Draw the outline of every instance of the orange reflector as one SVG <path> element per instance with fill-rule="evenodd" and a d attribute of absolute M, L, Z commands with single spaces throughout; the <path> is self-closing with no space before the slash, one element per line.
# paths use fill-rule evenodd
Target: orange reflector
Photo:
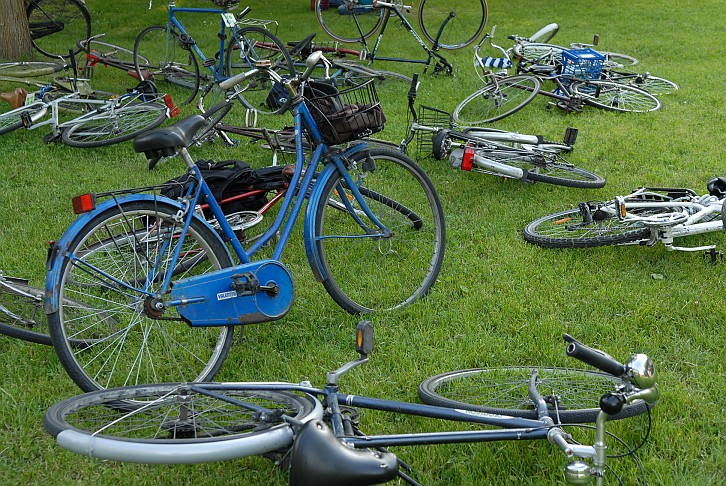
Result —
<path fill-rule="evenodd" d="M 567 218 L 563 218 L 558 220 L 555 220 L 553 224 L 557 224 L 555 225 L 567 223 L 572 221 L 572 218 L 568 217 Z"/>
<path fill-rule="evenodd" d="M 620 216 L 621 219 L 625 219 L 627 213 L 624 202 L 618 205 Z"/>
<path fill-rule="evenodd" d="M 72 198 L 73 210 L 75 214 L 80 214 L 91 211 L 95 208 L 95 195 L 91 193 L 88 193 Z"/>
<path fill-rule="evenodd" d="M 356 336 L 357 348 L 361 348 L 363 344 L 363 333 L 361 329 L 358 329 L 356 333 Z"/>

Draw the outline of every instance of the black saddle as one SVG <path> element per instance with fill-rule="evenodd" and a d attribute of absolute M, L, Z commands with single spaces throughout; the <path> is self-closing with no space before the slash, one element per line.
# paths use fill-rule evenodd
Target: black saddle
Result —
<path fill-rule="evenodd" d="M 329 428 L 320 420 L 314 420 L 303 425 L 295 439 L 291 452 L 289 486 L 303 486 L 336 485 L 355 486 L 377 484 L 390 481 L 398 475 L 398 460 L 394 454 L 374 450 L 350 448 L 340 442 Z"/>
<path fill-rule="evenodd" d="M 143 133 L 134 139 L 133 144 L 135 152 L 143 152 L 148 160 L 155 161 L 164 156 L 173 156 L 180 148 L 189 146 L 192 142 L 194 136 L 198 130 L 204 126 L 207 120 L 201 115 L 193 115 L 168 126 L 151 130 Z"/>

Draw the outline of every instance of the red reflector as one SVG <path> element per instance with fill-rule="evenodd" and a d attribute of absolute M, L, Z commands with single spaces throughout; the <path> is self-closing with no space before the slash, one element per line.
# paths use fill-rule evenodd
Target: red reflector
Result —
<path fill-rule="evenodd" d="M 470 171 L 472 169 L 473 165 L 474 152 L 474 148 L 470 146 L 466 146 L 464 150 L 464 154 L 461 165 L 461 169 L 466 171 Z"/>
<path fill-rule="evenodd" d="M 75 214 L 81 214 L 95 209 L 95 195 L 90 193 L 89 193 L 74 197 L 72 200 L 73 206 L 73 210 Z"/>
<path fill-rule="evenodd" d="M 178 107 L 174 105 L 171 95 L 167 94 L 163 95 L 164 102 L 169 111 L 169 118 L 174 117 L 178 115 L 179 113 L 179 109 Z"/>

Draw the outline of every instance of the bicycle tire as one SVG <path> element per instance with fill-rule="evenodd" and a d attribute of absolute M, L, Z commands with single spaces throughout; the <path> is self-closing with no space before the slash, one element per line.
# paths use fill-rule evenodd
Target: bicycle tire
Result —
<path fill-rule="evenodd" d="M 486 0 L 458 0 L 454 2 L 447 0 L 422 0 L 418 10 L 418 19 L 421 32 L 428 41 L 434 44 L 442 24 L 448 17 L 450 12 L 456 14 L 445 26 L 438 40 L 438 47 L 449 50 L 459 49 L 471 45 L 483 32 L 488 16 L 488 12 Z"/>
<path fill-rule="evenodd" d="M 516 52 L 521 62 L 532 63 L 541 66 L 551 66 L 554 68 L 562 64 L 562 51 L 566 48 L 558 45 L 540 42 L 534 42 L 530 43 L 526 43 L 516 46 Z"/>
<path fill-rule="evenodd" d="M 514 150 L 510 151 L 506 149 L 502 151 L 493 151 L 490 155 L 499 162 L 526 170 L 526 179 L 528 180 L 556 185 L 586 189 L 594 189 L 603 187 L 606 182 L 604 178 L 597 174 L 575 166 L 565 160 L 562 156 L 555 152 L 533 149 L 525 151 Z"/>
<path fill-rule="evenodd" d="M 582 203 L 589 205 L 591 214 L 596 210 L 598 215 L 593 215 L 591 222 L 585 223 L 582 212 L 579 208 L 571 209 L 551 214 L 537 219 L 527 225 L 523 231 L 523 237 L 528 242 L 547 247 L 558 248 L 587 248 L 636 242 L 650 237 L 650 229 L 631 221 L 620 221 L 614 214 L 614 203 L 612 201 L 599 203 Z M 670 211 L 666 208 L 655 208 L 629 209 L 632 214 L 650 214 Z M 597 211 L 599 206 L 605 206 L 609 208 L 608 212 Z"/>
<path fill-rule="evenodd" d="M 117 45 L 93 39 L 87 39 L 79 42 L 78 44 L 82 51 L 88 53 L 88 55 L 98 57 L 100 63 L 106 65 L 129 71 L 135 71 L 134 51 Z M 139 62 L 147 64 L 150 62 L 142 56 Z"/>
<path fill-rule="evenodd" d="M 315 7 L 316 18 L 322 29 L 333 39 L 345 43 L 357 43 L 369 38 L 380 28 L 384 17 L 384 9 L 374 9 L 371 2 L 361 2 L 357 0 L 342 0 L 339 6 L 330 9 L 329 0 L 317 0 Z"/>
<path fill-rule="evenodd" d="M 158 25 L 146 28 L 137 36 L 134 47 L 134 69 L 139 80 L 153 80 L 160 92 L 170 94 L 175 101 L 180 104 L 187 104 L 193 101 L 198 91 L 200 83 L 200 73 L 198 61 L 190 46 L 182 41 L 179 34 L 173 29 L 167 26 Z"/>
<path fill-rule="evenodd" d="M 463 126 L 473 126 L 491 122 L 502 119 L 520 110 L 534 99 L 541 87 L 541 81 L 536 76 L 526 75 L 514 75 L 505 77 L 489 83 L 464 99 L 456 108 L 453 114 L 453 118 L 456 123 Z"/>
<path fill-rule="evenodd" d="M 343 70 L 342 76 L 344 84 L 351 86 L 357 86 L 362 84 L 372 78 L 377 81 L 376 85 L 386 84 L 390 84 L 394 81 L 399 81 L 405 83 L 408 87 L 412 82 L 412 78 L 403 74 L 391 71 L 374 69 L 368 66 L 361 65 L 351 62 L 333 60 L 334 66 Z"/>
<path fill-rule="evenodd" d="M 166 105 L 154 102 L 146 102 L 142 103 L 133 103 L 108 111 L 99 111 L 95 114 L 91 114 L 77 123 L 72 124 L 69 128 L 64 128 L 61 133 L 63 142 L 68 146 L 80 148 L 92 148 L 112 145 L 129 140 L 146 131 L 160 126 L 166 118 Z"/>
<path fill-rule="evenodd" d="M 427 378 L 419 387 L 419 396 L 424 403 L 434 405 L 523 418 L 537 419 L 537 413 L 528 395 L 527 387 L 533 367 L 518 367 L 484 368 L 454 371 Z M 616 391 L 616 387 L 622 380 L 606 373 L 595 371 L 561 368 L 537 367 L 543 394 L 559 401 L 555 408 L 549 400 L 549 416 L 557 423 L 587 423 L 595 421 L 600 411 L 599 400 L 603 394 Z M 609 419 L 621 419 L 635 416 L 647 412 L 648 404 L 641 400 L 637 400 L 624 406 L 621 412 Z"/>
<path fill-rule="evenodd" d="M 336 303 L 351 314 L 357 314 L 401 308 L 423 297 L 432 287 L 440 271 L 444 256 L 445 236 L 444 214 L 438 195 L 428 176 L 413 160 L 398 151 L 384 148 L 371 148 L 353 155 L 351 173 L 353 180 L 364 188 L 361 192 L 374 215 L 394 233 L 389 237 L 372 238 L 360 236 L 365 234 L 348 211 L 338 209 L 349 202 L 358 210 L 357 203 L 337 172 L 325 182 L 315 213 L 315 234 L 311 237 L 319 252 L 324 287 Z M 419 217 L 414 221 L 411 217 L 411 211 Z"/>
<path fill-rule="evenodd" d="M 631 66 L 635 65 L 639 63 L 638 59 L 632 56 L 620 53 L 613 52 L 607 51 L 597 51 L 605 56 L 605 66 L 616 64 L 622 66 Z"/>
<path fill-rule="evenodd" d="M 280 418 L 273 422 L 259 418 L 261 414 L 230 403 L 220 398 L 203 394 L 191 389 L 188 384 L 152 384 L 105 390 L 72 397 L 51 406 L 44 416 L 44 426 L 60 446 L 77 453 L 99 459 L 151 464 L 190 464 L 233 459 L 262 454 L 288 447 L 293 441 L 293 429 Z M 223 397 L 242 401 L 274 411 L 284 411 L 286 415 L 302 422 L 318 418 L 321 414 L 320 403 L 309 395 L 298 395 L 281 391 L 251 389 L 243 384 L 205 384 L 204 387 Z"/>
<path fill-rule="evenodd" d="M 644 113 L 658 110 L 662 105 L 656 97 L 641 89 L 632 86 L 609 81 L 597 80 L 592 81 L 574 82 L 570 85 L 570 91 L 576 96 L 580 97 L 586 104 L 609 111 L 622 112 L 633 112 Z"/>
<path fill-rule="evenodd" d="M 176 267 L 169 268 L 171 258 L 166 258 L 178 245 L 179 224 L 175 221 L 180 207 L 160 199 L 155 201 L 143 200 L 121 200 L 90 218 L 70 239 L 65 252 L 53 261 L 50 275 L 58 275 L 58 285 L 53 284 L 53 298 L 60 303 L 59 308 L 48 315 L 50 332 L 56 353 L 71 378 L 84 392 L 130 384 L 179 381 L 188 382 L 211 380 L 221 367 L 231 345 L 233 326 L 193 328 L 182 321 L 173 307 L 157 313 L 151 310 L 149 299 L 139 291 L 126 288 L 121 284 L 145 286 L 152 294 L 160 285 L 161 276 L 170 271 L 180 278 L 209 272 L 232 264 L 229 254 L 209 225 L 196 218 L 192 220 Z M 81 349 L 74 347 L 71 340 L 93 340 L 94 345 Z M 85 304 L 83 308 L 68 306 L 63 303 L 65 299 Z M 106 324 L 106 319 L 114 319 L 112 333 Z M 107 318 L 98 320 L 99 311 Z"/>
<path fill-rule="evenodd" d="M 17 77 L 36 77 L 50 75 L 58 72 L 63 69 L 63 65 L 55 62 L 35 61 L 25 61 L 21 62 L 6 62 L 0 63 L 0 76 Z"/>
<path fill-rule="evenodd" d="M 0 113 L 0 135 L 8 133 L 23 127 L 22 114 L 27 113 L 32 116 L 45 108 L 40 104 L 32 104 L 17 110 L 12 110 L 5 113 Z"/>
<path fill-rule="evenodd" d="M 35 49 L 44 55 L 56 59 L 60 57 L 68 58 L 71 49 L 77 55 L 80 51 L 76 43 L 83 39 L 88 39 L 91 35 L 91 18 L 90 13 L 84 3 L 79 0 L 30 0 L 26 7 L 26 14 L 28 19 L 32 42 Z"/>
<path fill-rule="evenodd" d="M 607 70 L 604 74 L 605 78 L 609 81 L 630 85 L 643 90 L 654 96 L 671 94 L 679 89 L 677 84 L 669 80 L 648 74 L 642 75 L 626 72 L 622 72 L 614 70 Z"/>
<path fill-rule="evenodd" d="M 254 69 L 258 62 L 270 61 L 270 71 L 274 71 L 285 80 L 294 76 L 296 72 L 293 60 L 283 42 L 266 29 L 255 26 L 249 26 L 238 30 L 228 44 L 225 55 L 225 75 L 230 77 Z M 237 85 L 241 90 L 237 97 L 245 107 L 263 114 L 279 114 L 287 110 L 292 100 L 287 90 L 270 78 L 268 72 L 261 71 L 245 79 Z"/>

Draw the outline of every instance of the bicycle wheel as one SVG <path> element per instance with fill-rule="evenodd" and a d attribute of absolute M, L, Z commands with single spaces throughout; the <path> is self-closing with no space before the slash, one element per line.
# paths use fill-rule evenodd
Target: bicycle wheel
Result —
<path fill-rule="evenodd" d="M 527 151 L 523 150 L 505 150 L 485 151 L 484 156 L 505 164 L 518 167 L 527 171 L 527 180 L 563 186 L 590 189 L 599 188 L 605 186 L 605 180 L 602 176 L 575 166 L 566 161 L 562 156 L 553 151 L 532 149 Z"/>
<path fill-rule="evenodd" d="M 458 0 L 454 2 L 447 0 L 422 0 L 418 13 L 419 26 L 424 37 L 430 42 L 434 44 L 444 22 L 453 14 L 444 27 L 438 40 L 439 46 L 444 49 L 457 49 L 465 47 L 475 42 L 484 29 L 488 14 L 486 0 Z"/>
<path fill-rule="evenodd" d="M 44 109 L 43 104 L 32 104 L 16 110 L 12 110 L 5 113 L 0 113 L 0 136 L 23 127 L 22 117 L 27 113 L 28 116 L 32 116 Z M 7 106 L 3 103 L 4 106 L 0 105 L 0 111 Z"/>
<path fill-rule="evenodd" d="M 664 95 L 673 93 L 679 89 L 677 84 L 666 79 L 647 74 L 643 75 L 631 73 L 608 70 L 606 73 L 607 80 L 632 86 L 646 91 L 650 94 L 654 96 Z"/>
<path fill-rule="evenodd" d="M 176 31 L 166 26 L 152 26 L 142 31 L 136 39 L 134 49 L 134 67 L 139 80 L 153 80 L 160 92 L 170 94 L 175 101 L 180 104 L 190 103 L 196 96 L 200 82 L 200 74 L 198 61 L 188 42 L 184 42 Z"/>
<path fill-rule="evenodd" d="M 312 397 L 271 390 L 252 390 L 241 384 L 204 384 L 204 389 L 213 392 L 213 396 L 198 393 L 187 384 L 156 384 L 124 387 L 76 396 L 53 405 L 44 415 L 44 424 L 47 431 L 55 437 L 60 446 L 77 453 L 99 459 L 152 464 L 188 464 L 227 460 L 266 453 L 287 447 L 292 443 L 293 429 L 273 412 L 282 411 L 286 416 L 302 421 L 307 421 L 321 416 L 319 403 Z M 228 402 L 224 399 L 240 401 L 272 412 L 267 415 Z"/>
<path fill-rule="evenodd" d="M 32 61 L 30 62 L 8 62 L 0 63 L 0 76 L 17 77 L 32 77 L 49 75 L 57 72 L 63 69 L 63 65 L 59 63 L 49 62 L 42 62 Z"/>
<path fill-rule="evenodd" d="M 333 60 L 333 65 L 338 68 L 343 70 L 342 75 L 343 83 L 350 86 L 358 86 L 366 82 L 371 79 L 375 80 L 377 85 L 390 85 L 396 82 L 403 82 L 407 86 L 411 86 L 412 78 L 403 74 L 389 71 L 374 69 L 370 67 L 352 62 L 339 61 Z"/>
<path fill-rule="evenodd" d="M 419 387 L 419 396 L 424 403 L 435 405 L 524 418 L 537 419 L 537 412 L 528 395 L 528 385 L 534 367 L 517 367 L 485 368 L 454 371 L 427 378 Z M 549 406 L 549 416 L 557 423 L 573 423 L 594 422 L 600 412 L 599 401 L 603 394 L 616 391 L 616 387 L 622 383 L 622 379 L 597 371 L 542 367 L 537 367 L 538 377 L 538 389 Z M 648 405 L 641 399 L 624 406 L 621 412 L 609 418 L 622 419 L 646 412 Z"/>
<path fill-rule="evenodd" d="M 65 144 L 72 147 L 87 148 L 106 146 L 129 140 L 146 131 L 161 125 L 166 118 L 166 106 L 152 101 L 144 103 L 132 103 L 116 108 L 103 107 L 95 113 L 85 117 L 80 121 L 71 125 L 62 131 L 62 139 Z"/>
<path fill-rule="evenodd" d="M 26 6 L 26 14 L 28 18 L 33 47 L 41 53 L 52 58 L 67 57 L 72 48 L 76 55 L 80 50 L 77 45 L 78 41 L 89 38 L 91 34 L 91 21 L 90 14 L 84 3 L 79 0 L 30 0 Z"/>
<path fill-rule="evenodd" d="M 190 327 L 181 318 L 173 306 L 160 310 L 154 306 L 152 295 L 157 292 L 165 275 L 170 271 L 178 278 L 205 273 L 231 265 L 231 260 L 225 248 L 207 225 L 195 218 L 191 223 L 182 247 L 178 248 L 181 228 L 177 218 L 178 207 L 161 201 L 122 201 L 96 215 L 85 224 L 67 246 L 67 253 L 56 258 L 53 265 L 59 276 L 59 283 L 54 289 L 54 298 L 61 302 L 58 310 L 48 315 L 50 332 L 57 355 L 73 381 L 84 391 L 134 384 L 179 381 L 187 382 L 209 380 L 216 374 L 226 357 L 232 338 L 233 327 Z M 80 349 L 72 345 L 72 340 L 92 341 L 92 345 Z M 180 253 L 176 266 L 171 269 L 171 255 L 177 248 Z M 83 303 L 83 307 L 64 304 L 66 300 Z M 108 319 L 113 319 L 113 327 L 108 325 Z"/>
<path fill-rule="evenodd" d="M 617 218 L 614 203 L 611 201 L 599 203 L 590 202 L 581 204 L 579 208 L 563 211 L 539 218 L 527 225 L 523 231 L 523 236 L 526 241 L 546 247 L 563 248 L 585 248 L 628 243 L 646 239 L 650 237 L 650 230 L 633 221 L 622 221 Z M 672 211 L 667 208 L 635 208 L 628 211 L 632 214 L 642 216 Z"/>
<path fill-rule="evenodd" d="M 630 66 L 638 64 L 639 62 L 637 59 L 629 55 L 614 52 L 604 51 L 597 51 L 605 56 L 605 66 L 611 65 Z"/>
<path fill-rule="evenodd" d="M 320 266 L 324 276 L 322 282 L 326 290 L 341 307 L 353 314 L 395 309 L 407 305 L 424 296 L 433 285 L 439 273 L 444 256 L 445 230 L 443 210 L 434 186 L 423 170 L 412 160 L 398 151 L 382 148 L 372 148 L 352 156 L 350 173 L 371 211 L 392 233 L 388 236 L 369 236 L 379 231 L 362 212 L 349 187 L 343 182 L 342 175 L 337 173 L 326 182 L 316 208 L 314 242 L 320 254 Z"/>
<path fill-rule="evenodd" d="M 236 31 L 226 49 L 225 58 L 226 76 L 233 76 L 254 69 L 257 63 L 266 61 L 270 63 L 270 70 L 274 71 L 283 78 L 289 79 L 296 74 L 294 63 L 285 45 L 267 29 L 254 26 L 250 26 Z M 267 72 L 260 72 L 248 77 L 237 86 L 243 91 L 237 96 L 245 107 L 263 114 L 278 114 L 284 112 L 291 102 L 291 96 L 284 87 L 272 80 Z"/>
<path fill-rule="evenodd" d="M 536 76 L 524 75 L 517 75 L 497 79 L 489 83 L 466 98 L 457 106 L 453 114 L 454 121 L 460 125 L 472 126 L 495 121 L 506 117 L 518 111 L 531 102 L 538 93 L 541 87 L 541 81 Z"/>
<path fill-rule="evenodd" d="M 342 0 L 333 4 L 328 0 L 317 0 L 315 8 L 316 16 L 319 24 L 326 33 L 339 42 L 348 43 L 362 42 L 379 29 L 383 21 L 384 9 L 373 9 L 371 0 Z"/>
<path fill-rule="evenodd" d="M 610 111 L 625 112 L 645 112 L 656 111 L 661 107 L 661 103 L 656 97 L 641 89 L 631 86 L 609 81 L 593 80 L 594 81 L 574 82 L 570 87 L 572 94 L 581 98 L 586 104 Z"/>
<path fill-rule="evenodd" d="M 556 67 L 562 64 L 562 52 L 564 48 L 561 46 L 545 43 L 527 43 L 515 47 L 516 53 L 522 62 L 535 64 L 539 66 L 549 66 Z"/>
<path fill-rule="evenodd" d="M 99 62 L 105 65 L 110 66 L 129 71 L 135 71 L 134 54 L 133 50 L 127 49 L 123 47 L 94 39 L 79 41 L 79 46 L 81 50 L 88 53 L 92 60 L 98 59 Z M 140 64 L 149 64 L 148 60 L 141 57 Z"/>

